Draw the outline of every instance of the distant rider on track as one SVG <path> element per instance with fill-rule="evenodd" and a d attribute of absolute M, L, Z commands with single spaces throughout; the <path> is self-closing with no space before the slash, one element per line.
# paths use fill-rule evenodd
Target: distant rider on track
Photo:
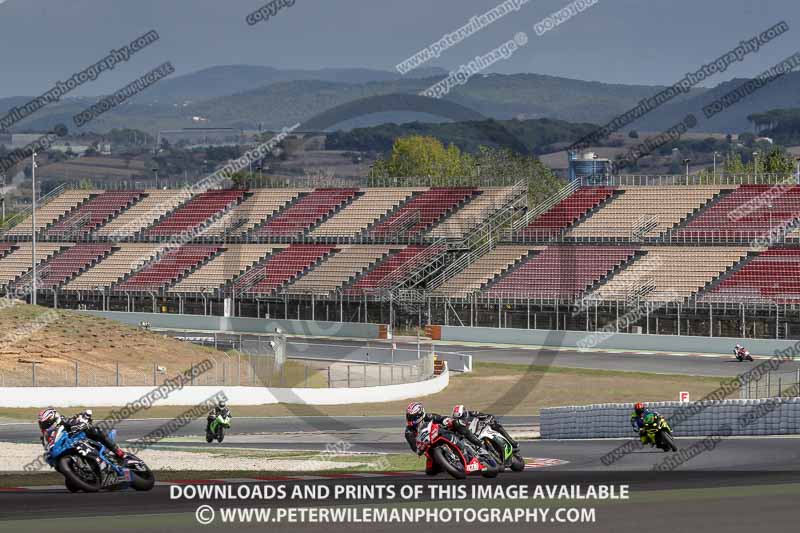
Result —
<path fill-rule="evenodd" d="M 207 420 L 206 433 L 210 432 L 211 423 L 221 414 L 224 418 L 231 418 L 231 412 L 229 408 L 227 408 L 225 401 L 220 401 L 208 415 Z"/>

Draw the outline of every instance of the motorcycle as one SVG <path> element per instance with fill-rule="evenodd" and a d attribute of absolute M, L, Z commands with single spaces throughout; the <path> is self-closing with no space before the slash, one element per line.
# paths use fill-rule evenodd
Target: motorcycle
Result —
<path fill-rule="evenodd" d="M 103 445 L 88 438 L 84 431 L 80 431 L 71 436 L 61 425 L 57 430 L 53 430 L 46 438 L 46 450 L 45 457 L 48 464 L 65 477 L 65 486 L 71 492 L 97 492 L 102 489 L 117 489 L 129 486 L 138 491 L 150 491 L 156 482 L 152 472 L 144 462 L 133 454 L 127 454 L 124 460 L 120 460 Z M 110 438 L 114 440 L 117 432 L 111 431 Z"/>
<path fill-rule="evenodd" d="M 417 449 L 426 456 L 427 461 L 450 474 L 454 479 L 465 479 L 468 474 L 479 472 L 483 477 L 494 478 L 499 474 L 499 465 L 492 454 L 482 449 L 477 450 L 470 442 L 432 421 L 425 427 L 420 430 L 417 437 Z"/>
<path fill-rule="evenodd" d="M 657 417 L 653 414 L 649 414 L 645 417 L 643 429 L 646 437 L 645 444 L 650 444 L 661 449 L 666 452 L 677 452 L 678 450 L 673 437 L 671 429 L 665 418 L 661 416 Z"/>
<path fill-rule="evenodd" d="M 734 350 L 734 353 L 736 358 L 738 362 L 741 362 L 745 360 L 753 362 L 753 358 L 748 350 L 744 350 L 740 352 L 741 351 Z"/>
<path fill-rule="evenodd" d="M 216 439 L 219 443 L 223 442 L 225 434 L 225 430 L 231 428 L 231 417 L 221 414 L 219 414 L 212 419 L 210 424 L 206 433 L 206 439 L 207 443 L 211 443 Z"/>
<path fill-rule="evenodd" d="M 469 429 L 484 443 L 484 447 L 494 455 L 499 467 L 500 472 L 503 472 L 505 468 L 509 468 L 513 471 L 518 472 L 524 470 L 525 466 L 522 456 L 502 434 L 494 430 L 491 426 L 494 421 L 494 417 L 490 416 L 483 419 L 473 418 L 470 424 Z"/>

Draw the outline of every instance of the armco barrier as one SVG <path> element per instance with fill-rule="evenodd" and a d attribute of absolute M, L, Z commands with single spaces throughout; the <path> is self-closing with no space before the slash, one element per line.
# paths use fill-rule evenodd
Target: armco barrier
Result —
<path fill-rule="evenodd" d="M 190 386 L 173 392 L 166 398 L 156 401 L 155 406 L 189 406 L 198 404 L 220 390 L 227 394 L 230 406 L 279 404 L 326 405 L 338 405 L 397 401 L 421 397 L 441 392 L 449 385 L 449 372 L 445 371 L 440 375 L 426 381 L 394 385 L 354 388 L 277 388 L 230 386 Z M 148 387 L 16 387 L 12 388 L 0 388 L 0 408 L 20 408 L 41 407 L 47 405 L 60 408 L 75 407 L 96 407 L 123 406 L 135 402 L 153 390 Z"/>
<path fill-rule="evenodd" d="M 732 354 L 733 347 L 738 343 L 743 343 L 753 355 L 771 356 L 777 351 L 792 347 L 798 341 L 788 340 L 749 339 L 743 342 L 741 338 L 662 335 L 632 334 L 623 333 L 605 334 L 598 332 L 535 330 L 503 328 L 483 328 L 452 326 L 439 326 L 435 333 L 442 341 L 459 342 L 473 342 L 538 346 L 568 347 L 577 349 L 581 346 L 587 346 L 586 341 L 593 338 L 600 342 L 588 344 L 587 352 L 593 349 L 608 349 L 680 352 L 693 353 Z"/>
<path fill-rule="evenodd" d="M 83 313 L 110 319 L 138 327 L 143 322 L 148 322 L 152 328 L 215 332 L 263 334 L 274 333 L 276 328 L 280 328 L 288 335 L 318 337 L 332 337 L 380 339 L 380 324 L 291 320 L 281 320 L 174 314 L 162 313 L 141 313 L 90 311 L 78 311 Z"/>
<path fill-rule="evenodd" d="M 800 434 L 800 397 L 751 400 L 731 400 L 685 403 L 675 401 L 648 403 L 648 407 L 662 414 L 671 425 L 675 436 L 705 437 L 722 433 L 725 427 L 730 427 L 731 435 L 767 435 Z M 630 424 L 631 404 L 614 403 L 579 406 L 554 407 L 542 409 L 540 415 L 540 431 L 542 439 L 625 438 L 637 437 Z M 679 416 L 684 419 L 678 423 L 671 422 Z M 749 413 L 751 424 L 743 421 Z"/>

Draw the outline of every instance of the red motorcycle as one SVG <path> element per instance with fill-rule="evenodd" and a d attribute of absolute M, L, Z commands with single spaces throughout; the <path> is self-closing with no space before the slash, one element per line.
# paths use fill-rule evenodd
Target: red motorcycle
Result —
<path fill-rule="evenodd" d="M 491 478 L 496 477 L 499 472 L 499 466 L 493 456 L 485 450 L 475 448 L 470 442 L 444 427 L 432 421 L 419 431 L 417 438 L 417 451 L 424 453 L 428 462 L 428 471 L 443 470 L 456 479 L 464 479 L 468 474 L 479 473 L 484 477 Z"/>

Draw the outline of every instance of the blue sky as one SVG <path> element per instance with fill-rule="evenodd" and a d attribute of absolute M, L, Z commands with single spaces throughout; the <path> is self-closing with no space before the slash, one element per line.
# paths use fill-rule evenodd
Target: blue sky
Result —
<path fill-rule="evenodd" d="M 146 31 L 156 29 L 162 39 L 120 67 L 75 92 L 86 96 L 113 90 L 165 61 L 171 61 L 179 74 L 221 64 L 267 65 L 282 68 L 360 67 L 387 70 L 475 16 L 497 5 L 502 0 L 299 0 L 269 20 L 251 27 L 244 21 L 247 14 L 267 3 L 259 0 L 0 0 L 0 67 L 3 72 L 0 96 L 37 94 Z M 546 16 L 568 4 L 569 0 L 532 0 L 522 8 L 447 51 L 430 65 L 451 69 L 485 53 L 524 30 L 532 37 L 526 47 L 492 68 L 501 73 L 535 73 L 615 83 L 668 84 L 782 19 L 790 23 L 791 31 L 727 71 L 708 80 L 712 86 L 731 78 L 754 75 L 800 49 L 800 3 L 795 0 L 599 0 L 596 5 L 538 38 L 532 27 Z"/>

